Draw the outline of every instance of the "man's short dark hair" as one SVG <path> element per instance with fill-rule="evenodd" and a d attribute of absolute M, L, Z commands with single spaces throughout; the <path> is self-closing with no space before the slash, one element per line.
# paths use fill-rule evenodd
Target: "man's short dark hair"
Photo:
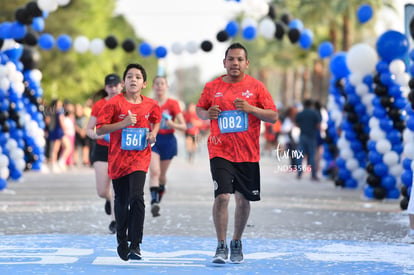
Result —
<path fill-rule="evenodd" d="M 145 68 L 140 64 L 134 63 L 132 63 L 128 65 L 127 66 L 123 74 L 123 80 L 125 80 L 126 75 L 131 68 L 135 68 L 141 71 L 144 81 L 144 83 L 147 79 L 147 76 Z"/>
<path fill-rule="evenodd" d="M 227 50 L 225 52 L 225 57 L 226 59 L 229 50 L 234 49 L 240 49 L 244 50 L 246 58 L 247 61 L 248 59 L 248 55 L 247 50 L 241 43 L 237 42 L 236 42 L 232 44 L 227 48 Z"/>

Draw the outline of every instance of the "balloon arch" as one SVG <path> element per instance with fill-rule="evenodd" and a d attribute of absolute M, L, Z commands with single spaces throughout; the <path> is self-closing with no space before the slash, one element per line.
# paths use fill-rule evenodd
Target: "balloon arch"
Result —
<path fill-rule="evenodd" d="M 408 41 L 406 36 L 396 31 L 387 31 L 378 38 L 375 49 L 366 44 L 356 44 L 347 52 L 335 52 L 331 42 L 325 41 L 318 45 L 317 49 L 319 58 L 330 60 L 330 70 L 332 74 L 328 104 L 329 119 L 324 146 L 324 167 L 323 172 L 326 176 L 333 175 L 335 185 L 346 188 L 356 188 L 363 185 L 365 197 L 376 199 L 399 199 L 400 193 L 399 186 L 403 197 L 401 204 L 402 209 L 408 202 L 408 195 L 411 189 L 414 149 L 414 113 L 407 99 L 410 89 L 414 89 L 414 81 L 409 79 L 405 62 L 408 51 Z M 55 11 L 58 7 L 68 5 L 71 0 L 40 0 L 31 2 L 16 11 L 16 22 L 1 22 L 0 30 L 0 190 L 7 186 L 7 180 L 19 180 L 25 169 L 40 170 L 45 157 L 43 132 L 45 128 L 44 111 L 40 103 L 43 95 L 41 85 L 42 73 L 35 67 L 39 56 L 34 46 L 46 51 L 56 48 L 64 53 L 72 49 L 81 54 L 89 51 L 93 54 L 100 55 L 106 48 L 112 50 L 120 47 L 127 52 L 137 51 L 144 58 L 154 55 L 158 59 L 165 58 L 170 52 L 178 55 L 185 51 L 193 54 L 199 50 L 209 52 L 215 47 L 211 39 L 200 42 L 174 43 L 168 49 L 165 45 L 154 46 L 146 42 L 137 45 L 133 39 L 128 38 L 120 42 L 115 35 L 109 35 L 104 39 L 97 38 L 91 39 L 83 35 L 73 38 L 65 34 L 55 37 L 43 31 L 48 14 Z M 281 40 L 286 36 L 292 44 L 297 44 L 304 50 L 309 50 L 313 44 L 313 32 L 305 27 L 300 19 L 292 19 L 289 14 L 283 14 L 277 21 L 274 8 L 268 5 L 260 8 L 264 13 L 259 22 L 251 18 L 244 18 L 240 23 L 235 20 L 229 21 L 223 29 L 218 31 L 215 39 L 220 43 L 239 35 L 246 40 L 254 40 L 259 35 L 269 40 L 275 39 Z M 361 25 L 372 19 L 373 11 L 369 4 L 362 4 L 355 13 Z M 414 68 L 409 66 L 408 70 L 413 76 Z M 409 100 L 414 106 L 414 95 Z"/>

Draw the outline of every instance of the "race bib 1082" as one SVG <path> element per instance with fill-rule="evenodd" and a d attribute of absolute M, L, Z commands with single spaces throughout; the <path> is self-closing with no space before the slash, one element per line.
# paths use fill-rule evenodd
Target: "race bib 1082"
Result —
<path fill-rule="evenodd" d="M 236 110 L 232 110 L 230 111 L 226 111 L 220 112 L 218 118 L 218 122 L 221 134 L 222 133 L 226 133 L 243 132 L 248 130 L 248 114 L 242 111 Z"/>

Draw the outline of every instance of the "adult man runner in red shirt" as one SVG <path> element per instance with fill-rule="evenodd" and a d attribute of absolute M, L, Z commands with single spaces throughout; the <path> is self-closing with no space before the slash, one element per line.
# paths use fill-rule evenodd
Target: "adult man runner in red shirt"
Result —
<path fill-rule="evenodd" d="M 261 121 L 276 123 L 278 115 L 273 99 L 263 83 L 244 73 L 249 64 L 247 51 L 244 46 L 239 43 L 233 43 L 226 51 L 223 63 L 227 73 L 206 84 L 196 108 L 197 115 L 204 120 L 210 119 L 211 130 L 208 142 L 210 165 L 214 186 L 215 199 L 213 207 L 213 216 L 218 243 L 213 263 L 226 263 L 228 256 L 228 249 L 226 241 L 226 235 L 228 220 L 228 206 L 231 194 L 234 193 L 236 202 L 234 231 L 230 246 L 230 260 L 234 263 L 241 263 L 243 258 L 241 238 L 250 213 L 250 201 L 260 201 L 260 172 L 259 168 L 260 152 L 259 138 L 260 134 Z"/>

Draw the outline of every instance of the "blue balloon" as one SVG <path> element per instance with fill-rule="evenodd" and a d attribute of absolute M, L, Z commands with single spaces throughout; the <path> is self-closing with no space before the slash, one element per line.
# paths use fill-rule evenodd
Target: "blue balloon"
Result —
<path fill-rule="evenodd" d="M 344 52 L 338 52 L 331 58 L 330 65 L 330 70 L 335 77 L 338 78 L 343 78 L 349 75 L 351 73 L 350 72 L 346 64 L 346 53 Z"/>
<path fill-rule="evenodd" d="M 363 24 L 367 22 L 371 19 L 373 15 L 373 11 L 372 7 L 368 4 L 363 4 L 361 5 L 360 5 L 357 11 L 357 17 L 359 21 L 359 22 Z"/>
<path fill-rule="evenodd" d="M 0 190 L 2 190 L 6 188 L 7 187 L 7 183 L 6 179 L 0 178 Z"/>
<path fill-rule="evenodd" d="M 62 34 L 64 35 L 61 35 L 57 38 L 56 43 L 58 49 L 64 52 L 68 51 L 71 48 L 72 44 L 72 40 L 70 36 L 66 34 Z"/>
<path fill-rule="evenodd" d="M 308 29 L 306 29 L 302 31 L 299 39 L 299 43 L 300 47 L 304 49 L 308 49 L 312 46 L 313 40 L 313 32 Z"/>
<path fill-rule="evenodd" d="M 20 39 L 24 38 L 27 33 L 27 27 L 24 25 L 18 22 L 14 22 L 11 26 L 11 28 L 10 29 L 12 38 L 16 39 Z"/>
<path fill-rule="evenodd" d="M 385 132 L 387 132 L 393 129 L 393 121 L 390 119 L 386 117 L 384 118 L 382 118 L 379 123 L 380 128 Z"/>
<path fill-rule="evenodd" d="M 51 34 L 45 33 L 41 34 L 38 39 L 38 44 L 41 49 L 45 50 L 49 50 L 53 48 L 55 43 L 55 39 L 54 38 Z"/>
<path fill-rule="evenodd" d="M 400 190 L 399 192 L 398 188 L 393 188 L 389 190 L 387 190 L 386 198 L 391 199 L 398 199 L 400 196 Z"/>
<path fill-rule="evenodd" d="M 318 50 L 319 57 L 322 59 L 329 57 L 333 54 L 334 50 L 334 47 L 332 43 L 328 41 L 324 41 L 326 42 L 323 42 L 319 45 Z"/>
<path fill-rule="evenodd" d="M 351 178 L 345 181 L 345 187 L 348 188 L 353 189 L 358 187 L 358 182 L 354 179 Z"/>
<path fill-rule="evenodd" d="M 139 53 L 144 57 L 149 57 L 152 53 L 152 48 L 150 44 L 148 43 L 144 42 L 139 45 Z"/>
<path fill-rule="evenodd" d="M 401 175 L 401 180 L 403 184 L 407 186 L 411 186 L 412 185 L 413 173 L 410 168 L 409 170 L 405 169 L 404 169 L 403 173 Z"/>
<path fill-rule="evenodd" d="M 370 151 L 368 154 L 368 158 L 371 163 L 375 165 L 382 162 L 382 155 L 376 151 Z"/>
<path fill-rule="evenodd" d="M 381 185 L 388 190 L 395 188 L 396 184 L 396 180 L 394 176 L 388 175 L 381 179 Z"/>
<path fill-rule="evenodd" d="M 45 24 L 44 19 L 41 17 L 35 17 L 34 19 L 33 17 L 33 21 L 31 25 L 31 26 L 34 31 L 41 32 L 44 30 Z"/>
<path fill-rule="evenodd" d="M 231 20 L 233 21 L 229 21 L 225 28 L 225 30 L 230 38 L 236 36 L 239 30 L 239 26 L 237 22 L 238 21 Z"/>
<path fill-rule="evenodd" d="M 391 30 L 381 35 L 378 39 L 376 44 L 376 48 L 379 55 L 384 61 L 390 62 L 395 59 L 405 59 L 406 54 L 408 53 L 409 45 L 407 37 L 403 34 L 397 31 Z"/>
<path fill-rule="evenodd" d="M 256 38 L 257 32 L 255 27 L 253 26 L 248 26 L 244 28 L 242 32 L 242 37 L 246 40 L 252 40 Z"/>
<path fill-rule="evenodd" d="M 299 29 L 297 30 L 302 31 L 303 27 L 303 24 L 301 20 L 297 19 L 294 19 L 290 21 L 288 25 L 289 29 Z"/>
<path fill-rule="evenodd" d="M 373 191 L 373 187 L 372 187 L 368 185 L 366 185 L 364 189 L 364 195 L 368 198 L 372 199 L 374 198 Z"/>
<path fill-rule="evenodd" d="M 10 60 L 15 61 L 19 60 L 21 57 L 23 53 L 24 48 L 21 44 L 17 43 L 14 44 L 16 45 L 12 48 L 4 51 L 4 52 L 8 57 Z"/>
<path fill-rule="evenodd" d="M 411 166 L 412 160 L 408 158 L 404 158 L 402 162 L 403 168 L 409 170 L 411 169 Z"/>
<path fill-rule="evenodd" d="M 374 165 L 374 170 L 375 174 L 381 177 L 386 176 L 388 173 L 388 166 L 385 164 L 381 162 Z"/>
<path fill-rule="evenodd" d="M 154 52 L 155 56 L 158 58 L 162 58 L 166 57 L 167 53 L 167 49 L 165 47 L 161 46 L 160 46 L 156 48 Z"/>
<path fill-rule="evenodd" d="M 414 131 L 414 116 L 410 116 L 406 121 L 406 127 L 412 131 Z"/>
<path fill-rule="evenodd" d="M 0 24 L 0 38 L 3 39 L 8 39 L 12 38 L 12 35 L 11 28 L 13 24 L 14 23 L 8 22 L 4 22 Z"/>
<path fill-rule="evenodd" d="M 341 170 L 341 167 L 338 171 L 338 177 L 343 180 L 345 181 L 349 179 L 350 177 L 351 179 L 351 173 L 346 169 L 342 168 Z"/>

